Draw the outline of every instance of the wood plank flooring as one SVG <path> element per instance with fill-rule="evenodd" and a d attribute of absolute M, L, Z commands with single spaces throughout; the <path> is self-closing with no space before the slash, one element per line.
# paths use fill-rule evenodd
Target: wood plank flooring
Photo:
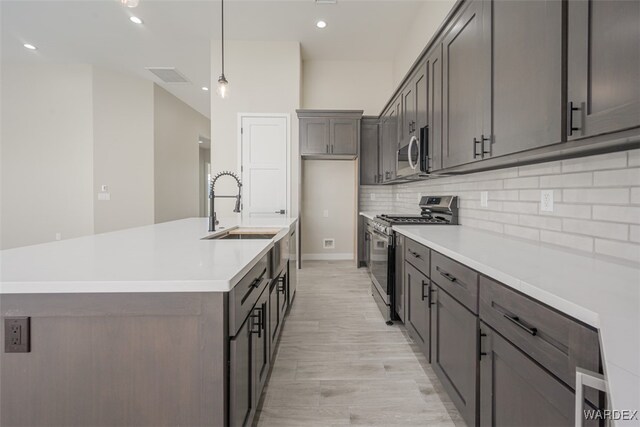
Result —
<path fill-rule="evenodd" d="M 464 422 L 442 388 L 425 358 L 411 340 L 402 324 L 387 326 L 370 294 L 370 280 L 365 269 L 356 269 L 351 261 L 306 261 L 303 269 L 299 270 L 297 294 L 283 329 L 280 343 L 257 423 L 258 427 L 293 426 L 340 426 L 349 425 L 372 426 L 463 426 Z"/>

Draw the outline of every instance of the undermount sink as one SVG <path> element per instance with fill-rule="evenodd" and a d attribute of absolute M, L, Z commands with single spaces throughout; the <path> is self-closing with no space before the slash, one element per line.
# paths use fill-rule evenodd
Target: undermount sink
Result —
<path fill-rule="evenodd" d="M 229 233 L 213 237 L 213 239 L 226 240 L 243 240 L 264 239 L 271 239 L 276 235 L 269 233 L 265 234 L 243 233 Z"/>
<path fill-rule="evenodd" d="M 268 229 L 252 229 L 244 228 L 242 229 L 233 229 L 227 232 L 211 236 L 205 237 L 205 239 L 216 240 L 268 240 L 274 238 L 279 231 L 280 230 Z"/>

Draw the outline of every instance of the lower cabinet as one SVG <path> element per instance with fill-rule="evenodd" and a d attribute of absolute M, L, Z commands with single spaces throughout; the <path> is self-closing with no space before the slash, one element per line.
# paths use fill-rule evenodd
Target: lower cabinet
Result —
<path fill-rule="evenodd" d="M 432 294 L 433 299 L 431 332 L 432 348 L 431 364 L 433 368 L 451 399 L 460 412 L 468 426 L 476 425 L 477 414 L 478 384 L 477 372 L 478 366 L 478 318 L 464 306 L 449 295 L 438 286 L 434 286 Z"/>
<path fill-rule="evenodd" d="M 418 343 L 426 357 L 430 360 L 431 347 L 430 340 L 431 316 L 429 304 L 431 284 L 428 278 L 409 263 L 405 261 L 404 270 L 404 281 L 405 285 L 407 306 L 405 312 L 405 324 L 413 340 Z"/>
<path fill-rule="evenodd" d="M 234 426 L 242 426 L 251 425 L 258 401 L 266 380 L 269 370 L 269 338 L 266 326 L 266 320 L 269 316 L 268 309 L 268 290 L 265 289 L 252 310 L 235 336 L 230 341 L 230 367 L 229 390 L 230 398 L 229 425 Z"/>
<path fill-rule="evenodd" d="M 485 324 L 481 322 L 480 397 L 480 426 L 538 426 L 542 427 L 574 425 L 574 392 L 512 344 Z M 589 425 L 588 420 L 584 425 Z"/>

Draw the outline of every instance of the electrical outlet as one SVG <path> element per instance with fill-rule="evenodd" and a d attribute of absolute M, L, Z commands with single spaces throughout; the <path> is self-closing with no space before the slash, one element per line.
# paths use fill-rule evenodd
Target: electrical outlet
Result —
<path fill-rule="evenodd" d="M 328 239 L 323 239 L 323 249 L 335 249 L 335 240 L 332 238 L 326 238 Z"/>
<path fill-rule="evenodd" d="M 323 217 L 328 218 L 329 216 L 329 210 L 325 209 L 323 212 Z"/>
<path fill-rule="evenodd" d="M 370 196 L 370 200 L 376 200 L 376 195 L 375 193 L 371 193 Z"/>
<path fill-rule="evenodd" d="M 30 352 L 30 317 L 6 317 L 4 321 L 5 343 L 5 353 L 25 353 Z"/>
<path fill-rule="evenodd" d="M 56 241 L 60 241 L 62 238 L 62 234 L 60 232 L 56 232 L 58 233 L 55 233 L 55 239 Z"/>
<path fill-rule="evenodd" d="M 553 190 L 542 190 L 541 193 L 541 199 L 540 210 L 544 212 L 553 212 L 554 208 L 554 197 Z"/>
<path fill-rule="evenodd" d="M 481 195 L 481 207 L 485 207 L 484 208 L 488 207 L 488 191 L 482 191 L 480 195 Z"/>

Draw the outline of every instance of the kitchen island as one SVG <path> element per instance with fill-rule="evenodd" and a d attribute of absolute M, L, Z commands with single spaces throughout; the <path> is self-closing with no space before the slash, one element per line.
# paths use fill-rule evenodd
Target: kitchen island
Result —
<path fill-rule="evenodd" d="M 2 251 L 1 256 L 0 310 L 4 318 L 27 318 L 29 332 L 24 337 L 29 352 L 9 352 L 3 351 L 0 366 L 0 425 L 203 425 L 213 426 L 250 424 L 269 374 L 270 362 L 287 310 L 295 295 L 295 218 L 222 222 L 216 233 L 207 232 L 207 218 L 193 218 L 121 231 Z M 240 240 L 211 239 L 238 227 L 275 229 L 273 238 Z"/>

